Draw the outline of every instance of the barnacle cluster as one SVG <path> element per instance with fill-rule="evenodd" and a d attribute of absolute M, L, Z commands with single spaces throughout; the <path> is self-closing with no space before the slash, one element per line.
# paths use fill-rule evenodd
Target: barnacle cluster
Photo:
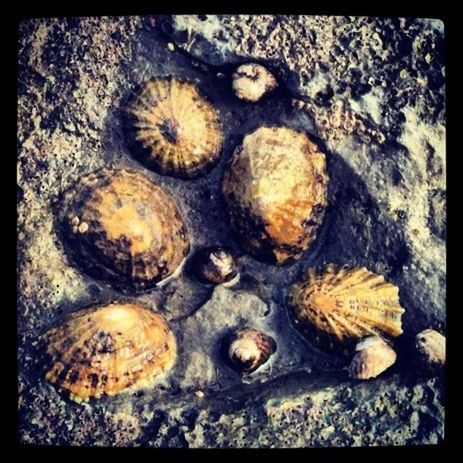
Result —
<path fill-rule="evenodd" d="M 386 140 L 385 136 L 379 129 L 371 127 L 357 114 L 353 111 L 346 108 L 344 103 L 340 100 L 333 102 L 329 107 L 319 106 L 309 102 L 297 99 L 292 99 L 292 106 L 297 109 L 306 111 L 314 118 L 322 138 L 326 140 L 335 141 L 341 140 L 352 134 L 357 135 L 361 141 L 368 144 L 374 142 L 382 145 Z"/>

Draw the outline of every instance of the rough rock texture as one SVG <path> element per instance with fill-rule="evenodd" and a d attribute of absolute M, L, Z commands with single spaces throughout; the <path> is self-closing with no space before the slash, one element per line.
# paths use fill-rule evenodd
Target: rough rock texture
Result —
<path fill-rule="evenodd" d="M 20 441 L 38 444 L 193 447 L 268 446 L 276 447 L 423 444 L 442 442 L 444 435 L 443 378 L 418 377 L 409 358 L 409 342 L 418 331 L 430 327 L 445 332 L 445 124 L 443 26 L 439 21 L 324 17 L 224 16 L 33 19 L 19 24 L 18 100 L 18 350 Z M 179 359 L 166 381 L 155 389 L 76 405 L 43 380 L 36 336 L 69 311 L 104 299 L 121 297 L 113 288 L 91 279 L 70 263 L 53 225 L 58 194 L 86 174 L 104 166 L 133 168 L 161 184 L 176 200 L 191 234 L 192 251 L 203 245 L 227 245 L 237 253 L 242 278 L 236 287 L 211 289 L 202 285 L 187 272 L 161 289 L 142 294 L 135 299 L 162 310 L 178 339 Z M 219 191 L 224 165 L 243 136 L 263 124 L 284 124 L 307 131 L 326 153 L 330 179 L 328 211 L 316 241 L 301 260 L 290 266 L 278 268 L 247 256 L 231 230 Z M 284 301 L 289 286 L 306 267 L 325 262 L 366 266 L 399 286 L 404 309 L 404 335 L 398 340 L 398 362 L 380 378 L 363 383 L 348 380 L 342 361 L 314 350 L 289 324 Z M 221 161 L 207 176 L 191 181 L 163 177 L 146 169 L 131 157 L 122 128 L 122 109 L 139 86 L 154 75 L 185 77 L 197 83 L 219 110 L 224 129 L 224 144 Z M 221 336 L 244 322 L 273 336 L 279 347 L 267 364 L 253 374 L 242 377 L 224 365 L 216 349 Z M 262 61 L 279 79 L 279 88 L 259 104 L 242 103 L 234 96 L 230 80 L 237 63 Z"/>

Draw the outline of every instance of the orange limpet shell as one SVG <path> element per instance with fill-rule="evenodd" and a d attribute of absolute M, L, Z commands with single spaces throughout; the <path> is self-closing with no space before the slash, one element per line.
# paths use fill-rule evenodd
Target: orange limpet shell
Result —
<path fill-rule="evenodd" d="M 133 154 L 149 167 L 163 174 L 181 178 L 196 178 L 206 173 L 219 161 L 223 139 L 223 135 L 218 111 L 194 83 L 172 77 L 166 78 L 155 78 L 146 83 L 141 90 L 130 102 L 126 110 L 126 129 Z"/>
<path fill-rule="evenodd" d="M 112 395 L 131 387 L 136 388 L 153 385 L 158 377 L 172 368 L 176 357 L 176 344 L 174 336 L 163 316 L 156 312 L 134 303 L 113 302 L 105 305 L 95 306 L 72 313 L 65 321 L 47 331 L 43 336 L 46 347 L 47 360 L 46 379 L 69 392 L 72 400 L 81 401 L 93 397 L 97 398 L 104 394 Z"/>
<path fill-rule="evenodd" d="M 402 334 L 401 319 L 402 315 L 405 311 L 400 304 L 398 288 L 385 280 L 383 276 L 374 273 L 365 268 L 358 268 L 338 267 L 330 263 L 325 268 L 319 269 L 311 268 L 301 282 L 294 284 L 289 291 L 288 304 L 290 313 L 296 327 L 310 340 L 316 341 L 319 335 L 329 338 L 330 344 L 348 345 L 364 337 L 372 335 L 396 337 Z"/>
<path fill-rule="evenodd" d="M 282 264 L 299 259 L 315 239 L 318 227 L 323 219 L 327 200 L 327 188 L 328 180 L 324 155 L 305 133 L 286 127 L 268 127 L 264 126 L 245 136 L 241 145 L 236 148 L 231 161 L 224 175 L 222 190 L 228 209 L 232 226 L 240 236 L 246 250 L 256 257 L 278 264 Z"/>
<path fill-rule="evenodd" d="M 61 212 L 61 220 L 68 251 L 92 276 L 109 282 L 120 288 L 128 290 L 142 290 L 151 288 L 177 271 L 184 261 L 190 249 L 188 233 L 180 212 L 174 201 L 162 188 L 140 173 L 123 170 L 112 170 L 104 169 L 81 179 L 80 183 L 68 191 L 63 201 L 64 207 Z"/>

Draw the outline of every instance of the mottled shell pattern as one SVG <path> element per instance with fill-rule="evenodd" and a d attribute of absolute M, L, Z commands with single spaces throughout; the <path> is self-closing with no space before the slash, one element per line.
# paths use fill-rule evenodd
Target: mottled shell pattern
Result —
<path fill-rule="evenodd" d="M 446 361 L 446 338 L 440 333 L 431 329 L 426 329 L 416 335 L 415 342 L 415 348 L 419 365 L 423 370 L 433 371 L 437 370 L 445 365 Z"/>
<path fill-rule="evenodd" d="M 67 192 L 64 199 L 65 206 L 61 212 L 61 221 L 69 251 L 84 268 L 95 278 L 105 280 L 123 289 L 142 290 L 150 288 L 176 271 L 184 261 L 189 251 L 189 240 L 187 230 L 176 204 L 165 191 L 142 174 L 123 170 L 103 170 L 86 177 L 74 188 Z"/>
<path fill-rule="evenodd" d="M 226 248 L 218 246 L 213 246 L 200 249 L 194 256 L 192 260 L 192 270 L 198 280 L 206 284 L 220 284 L 230 282 L 238 276 L 238 268 L 234 257 L 231 251 Z"/>
<path fill-rule="evenodd" d="M 378 336 L 370 336 L 358 342 L 355 349 L 356 352 L 349 367 L 349 376 L 354 379 L 366 380 L 376 377 L 392 366 L 398 357 L 394 351 L 385 340 Z"/>
<path fill-rule="evenodd" d="M 275 78 L 264 66 L 254 63 L 242 64 L 237 68 L 232 77 L 232 87 L 236 96 L 244 101 L 255 102 L 259 101 L 263 96 L 276 88 L 278 84 Z"/>
<path fill-rule="evenodd" d="M 69 392 L 73 400 L 80 401 L 93 397 L 99 397 L 103 394 L 112 395 L 133 386 L 137 388 L 152 385 L 157 378 L 173 366 L 176 356 L 176 343 L 173 334 L 162 315 L 134 303 L 114 303 L 90 307 L 73 313 L 60 324 L 48 330 L 43 336 L 43 340 L 46 344 L 47 364 L 46 379 Z"/>
<path fill-rule="evenodd" d="M 202 94 L 195 84 L 172 77 L 168 78 L 157 78 L 148 82 L 129 104 L 127 110 L 127 128 L 130 142 L 135 154 L 141 155 L 141 161 L 160 173 L 180 178 L 196 178 L 210 170 L 219 160 L 223 137 L 218 111 L 214 107 Z"/>
<path fill-rule="evenodd" d="M 266 362 L 276 350 L 276 343 L 273 338 L 258 330 L 251 328 L 242 328 L 234 332 L 228 339 L 226 343 L 225 357 L 229 365 L 235 370 L 241 373 L 249 373 L 254 371 Z"/>
<path fill-rule="evenodd" d="M 400 305 L 398 288 L 386 281 L 382 275 L 378 275 L 364 268 L 358 268 L 338 267 L 330 263 L 323 269 L 310 268 L 305 278 L 291 287 L 288 300 L 289 312 L 297 329 L 311 341 L 319 342 L 329 349 L 337 350 L 337 346 L 351 348 L 353 342 L 370 335 L 382 335 L 396 337 L 402 333 L 401 322 L 401 317 L 405 310 Z"/>
<path fill-rule="evenodd" d="M 317 229 L 323 218 L 327 200 L 327 191 L 328 177 L 326 171 L 325 157 L 306 134 L 286 127 L 261 127 L 244 138 L 242 145 L 237 147 L 223 178 L 222 190 L 229 213 L 232 226 L 240 236 L 247 251 L 259 258 L 278 264 L 282 264 L 299 259 L 315 239 Z"/>

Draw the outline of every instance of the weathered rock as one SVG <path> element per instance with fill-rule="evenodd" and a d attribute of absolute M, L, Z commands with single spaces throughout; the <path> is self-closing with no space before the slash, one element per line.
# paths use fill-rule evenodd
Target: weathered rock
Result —
<path fill-rule="evenodd" d="M 328 262 L 369 267 L 399 287 L 405 312 L 403 336 L 409 337 L 431 325 L 440 330 L 445 324 L 445 218 L 445 146 L 442 24 L 430 20 L 262 16 L 197 18 L 187 16 L 174 18 L 191 24 L 186 33 L 178 24 L 172 32 L 178 45 L 171 53 L 157 25 L 173 18 L 69 18 L 28 20 L 20 23 L 18 77 L 18 267 L 19 275 L 18 320 L 19 430 L 20 440 L 31 444 L 198 447 L 400 445 L 442 442 L 444 416 L 442 379 L 418 379 L 406 370 L 362 385 L 349 381 L 338 360 L 315 351 L 290 325 L 283 306 L 287 290 L 302 269 Z M 39 333 L 72 309 L 117 295 L 109 288 L 89 278 L 68 263 L 52 224 L 56 197 L 83 176 L 104 166 L 138 170 L 162 186 L 188 214 L 184 218 L 191 235 L 192 250 L 213 244 L 229 246 L 239 257 L 241 281 L 232 291 L 220 287 L 209 302 L 210 290 L 186 275 L 158 291 L 137 296 L 136 300 L 155 303 L 167 318 L 178 341 L 179 356 L 197 353 L 197 370 L 190 364 L 176 364 L 168 381 L 151 393 L 115 396 L 81 406 L 66 401 L 37 374 L 35 344 Z M 311 249 L 295 265 L 276 269 L 245 255 L 230 230 L 220 195 L 220 184 L 225 163 L 244 135 L 265 124 L 290 126 L 317 138 L 327 157 L 330 207 Z M 199 84 L 219 111 L 224 130 L 223 156 L 211 174 L 194 181 L 181 181 L 149 172 L 131 157 L 122 129 L 121 112 L 137 87 L 153 76 L 176 75 Z M 205 340 L 219 340 L 220 329 L 245 321 L 276 338 L 279 350 L 243 384 L 243 378 L 203 351 Z M 236 100 L 230 85 L 231 69 L 245 61 L 269 62 L 283 88 L 252 106 Z M 287 90 L 300 100 L 290 104 Z M 194 379 L 200 377 L 202 386 L 195 391 Z M 225 33 L 223 53 L 217 43 Z M 219 369 L 218 382 L 214 378 L 214 368 Z M 196 337 L 186 327 L 199 330 Z"/>

